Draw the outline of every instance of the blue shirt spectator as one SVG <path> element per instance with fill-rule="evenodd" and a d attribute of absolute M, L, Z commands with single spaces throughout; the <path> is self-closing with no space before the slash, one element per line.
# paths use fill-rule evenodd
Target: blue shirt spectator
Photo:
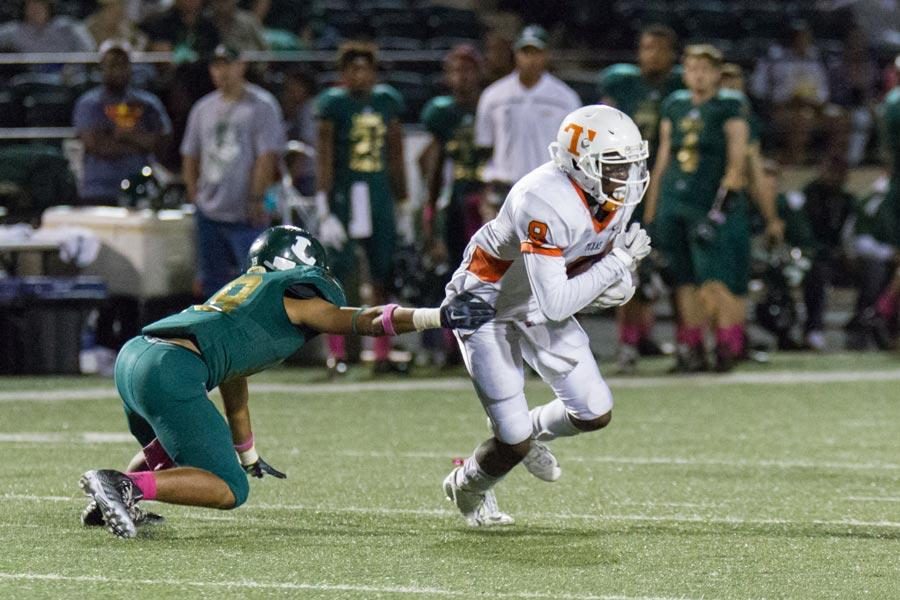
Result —
<path fill-rule="evenodd" d="M 103 84 L 83 94 L 77 101 L 73 116 L 73 125 L 85 148 L 82 183 L 79 194 L 85 204 L 117 204 L 121 181 L 136 174 L 154 159 L 154 152 L 164 138 L 171 133 L 171 122 L 159 99 L 151 93 L 130 86 L 131 71 L 128 47 L 122 43 L 108 41 L 102 47 L 101 67 L 103 75 Z"/>

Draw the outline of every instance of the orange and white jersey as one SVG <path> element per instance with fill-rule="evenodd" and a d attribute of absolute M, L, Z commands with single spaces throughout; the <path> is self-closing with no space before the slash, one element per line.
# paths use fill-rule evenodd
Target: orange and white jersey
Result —
<path fill-rule="evenodd" d="M 564 320 L 585 307 L 611 285 L 630 275 L 630 271 L 623 261 L 608 252 L 613 248 L 613 239 L 628 225 L 634 206 L 623 206 L 599 219 L 595 217 L 583 191 L 552 162 L 547 162 L 525 176 L 514 185 L 496 217 L 478 230 L 467 246 L 462 263 L 447 286 L 448 299 L 464 291 L 470 291 L 497 308 L 496 320 L 520 321 L 532 324 Z M 595 262 L 581 274 L 568 278 L 567 269 L 586 260 Z"/>

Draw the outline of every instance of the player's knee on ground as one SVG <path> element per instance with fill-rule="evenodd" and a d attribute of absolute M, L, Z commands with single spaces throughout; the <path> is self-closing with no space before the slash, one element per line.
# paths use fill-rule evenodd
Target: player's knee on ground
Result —
<path fill-rule="evenodd" d="M 569 417 L 574 427 L 584 432 L 596 431 L 605 427 L 610 423 L 612 416 L 612 412 L 611 410 L 598 417 L 590 419 L 582 419 L 569 415 Z"/>
<path fill-rule="evenodd" d="M 246 499 L 250 494 L 250 484 L 247 480 L 247 476 L 245 474 L 242 480 L 225 481 L 233 497 L 231 506 L 223 506 L 224 509 L 229 510 L 236 508 L 248 500 Z"/>

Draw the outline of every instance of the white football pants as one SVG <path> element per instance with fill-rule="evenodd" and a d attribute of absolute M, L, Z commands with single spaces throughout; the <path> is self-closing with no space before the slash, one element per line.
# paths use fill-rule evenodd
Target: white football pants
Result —
<path fill-rule="evenodd" d="M 528 363 L 551 388 L 556 395 L 564 404 L 568 413 L 581 420 L 594 419 L 610 411 L 613 405 L 611 392 L 602 377 L 590 349 L 588 336 L 573 316 L 564 321 L 528 326 L 521 322 L 501 321 L 488 322 L 473 333 L 457 336 L 465 363 L 483 407 L 493 424 L 495 433 L 499 440 L 508 444 L 516 444 L 532 437 L 533 426 L 524 392 L 525 379 L 524 362 Z"/>

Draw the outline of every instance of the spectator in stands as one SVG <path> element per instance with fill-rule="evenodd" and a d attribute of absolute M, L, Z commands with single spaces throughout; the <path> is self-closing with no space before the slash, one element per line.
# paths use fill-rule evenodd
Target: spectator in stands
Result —
<path fill-rule="evenodd" d="M 615 64 L 603 69 L 598 78 L 598 94 L 602 102 L 620 109 L 632 118 L 641 132 L 642 138 L 648 141 L 650 149 L 649 167 L 653 164 L 657 153 L 660 104 L 670 93 L 683 88 L 681 67 L 676 65 L 677 36 L 670 27 L 663 25 L 652 25 L 642 31 L 639 38 L 637 65 L 626 63 Z M 638 293 L 630 302 L 617 308 L 617 318 L 619 329 L 619 348 L 617 361 L 620 372 L 629 373 L 636 369 L 638 357 L 662 354 L 660 347 L 650 336 L 654 320 L 652 302 L 644 298 L 642 293 Z M 643 213 L 643 203 L 634 208 L 633 221 L 641 222 Z M 647 265 L 641 273 L 643 277 L 651 276 Z M 638 285 L 640 291 L 644 286 Z"/>
<path fill-rule="evenodd" d="M 843 51 L 838 59 L 829 64 L 829 82 L 832 102 L 843 109 L 844 123 L 844 134 L 847 138 L 847 160 L 851 168 L 862 163 L 874 123 L 874 112 L 880 73 L 877 63 L 867 46 L 867 42 L 861 29 L 854 28 L 849 30 L 845 38 Z"/>
<path fill-rule="evenodd" d="M 85 25 L 98 47 L 110 39 L 125 41 L 136 51 L 144 50 L 147 44 L 148 39 L 146 35 L 136 27 L 126 14 L 125 0 L 98 0 L 98 9 L 85 19 Z"/>
<path fill-rule="evenodd" d="M 843 156 L 830 155 L 823 162 L 818 176 L 801 190 L 789 193 L 780 202 L 778 208 L 780 216 L 789 224 L 786 233 L 788 243 L 802 249 L 811 262 L 811 266 L 803 281 L 806 320 L 804 330 L 804 340 L 807 347 L 817 351 L 825 350 L 824 317 L 827 290 L 841 272 L 846 272 L 848 265 L 843 247 L 845 227 L 848 219 L 854 211 L 856 200 L 845 188 L 848 164 Z"/>
<path fill-rule="evenodd" d="M 285 145 L 281 111 L 275 99 L 266 90 L 245 81 L 246 66 L 236 49 L 221 44 L 216 48 L 209 69 L 217 90 L 200 99 L 191 111 L 181 149 L 183 160 L 183 173 L 189 200 L 196 205 L 195 221 L 197 234 L 198 272 L 203 298 L 209 297 L 224 284 L 246 268 L 245 260 L 251 243 L 267 225 L 268 218 L 264 210 L 264 194 L 275 179 L 278 160 Z"/>
<path fill-rule="evenodd" d="M 307 149 L 315 150 L 318 132 L 313 103 L 316 93 L 316 77 L 306 66 L 298 65 L 286 70 L 284 84 L 279 100 L 285 119 L 285 130 L 287 139 L 302 142 Z M 310 197 L 315 194 L 315 158 L 303 154 L 294 157 L 294 161 L 290 167 L 295 187 L 302 194 Z"/>
<path fill-rule="evenodd" d="M 54 0 L 25 0 L 23 4 L 22 20 L 9 22 L 0 26 L 0 51 L 23 53 L 48 52 L 93 52 L 96 47 L 90 34 L 82 24 L 64 16 L 53 16 Z M 40 65 L 34 69 L 44 71 L 60 71 L 61 65 Z"/>
<path fill-rule="evenodd" d="M 664 258 L 669 279 L 673 285 L 678 318 L 676 372 L 704 371 L 707 367 L 704 345 L 706 323 L 714 328 L 716 337 L 716 370 L 727 372 L 744 353 L 746 308 L 744 302 L 749 280 L 749 227 L 744 189 L 748 134 L 746 97 L 729 90 L 720 89 L 722 54 L 711 45 L 691 45 L 685 50 L 683 62 L 686 89 L 674 92 L 662 103 L 658 157 L 654 166 L 644 212 L 645 223 L 653 223 L 653 242 Z"/>
<path fill-rule="evenodd" d="M 403 149 L 402 127 L 399 118 L 404 110 L 403 99 L 394 87 L 377 83 L 376 47 L 368 43 L 352 41 L 341 45 L 338 54 L 338 66 L 344 86 L 326 89 L 316 98 L 316 110 L 319 123 L 317 186 L 316 203 L 319 220 L 318 238 L 329 250 L 331 264 L 336 276 L 346 282 L 357 281 L 347 289 L 351 299 L 357 294 L 360 269 L 356 245 L 365 253 L 372 290 L 372 303 L 385 302 L 390 287 L 396 238 L 394 209 L 406 203 L 407 197 Z M 328 366 L 332 375 L 346 372 L 347 353 L 344 336 L 330 336 Z M 375 372 L 389 372 L 403 367 L 390 362 L 391 339 L 379 338 L 374 344 Z"/>
<path fill-rule="evenodd" d="M 171 132 L 171 122 L 159 99 L 149 92 L 131 87 L 131 75 L 130 46 L 125 41 L 107 40 L 100 46 L 102 85 L 88 91 L 77 100 L 72 119 L 73 126 L 84 147 L 83 175 L 80 191 L 81 203 L 91 205 L 117 205 L 121 182 L 139 173 L 154 160 L 154 155 Z"/>
<path fill-rule="evenodd" d="M 541 26 L 531 25 L 524 28 L 514 46 L 516 70 L 487 87 L 479 99 L 476 115 L 475 132 L 475 145 L 491 150 L 491 158 L 482 175 L 489 186 L 483 205 L 486 209 L 484 218 L 491 218 L 513 184 L 524 175 L 548 160 L 546 139 L 554 139 L 563 118 L 582 105 L 581 99 L 571 88 L 547 71 L 547 33 Z"/>
<path fill-rule="evenodd" d="M 149 49 L 155 51 L 169 51 L 174 53 L 174 63 L 194 62 L 208 58 L 221 39 L 214 23 L 203 14 L 203 0 L 176 0 L 173 6 L 168 10 L 152 17 L 141 23 L 140 27 L 149 36 L 150 42 Z"/>
<path fill-rule="evenodd" d="M 256 15 L 252 12 L 239 9 L 236 0 L 210 0 L 209 4 L 211 18 L 217 29 L 222 42 L 241 51 L 260 51 L 268 49 L 264 36 L 262 25 Z"/>
<path fill-rule="evenodd" d="M 825 104 L 829 98 L 829 88 L 826 70 L 818 49 L 814 44 L 812 34 L 805 22 L 795 21 L 792 26 L 788 45 L 775 44 L 771 46 L 766 57 L 759 60 L 752 76 L 751 89 L 754 96 L 770 105 L 772 115 L 783 151 L 782 164 L 805 164 L 807 147 L 813 131 L 822 127 Z"/>

